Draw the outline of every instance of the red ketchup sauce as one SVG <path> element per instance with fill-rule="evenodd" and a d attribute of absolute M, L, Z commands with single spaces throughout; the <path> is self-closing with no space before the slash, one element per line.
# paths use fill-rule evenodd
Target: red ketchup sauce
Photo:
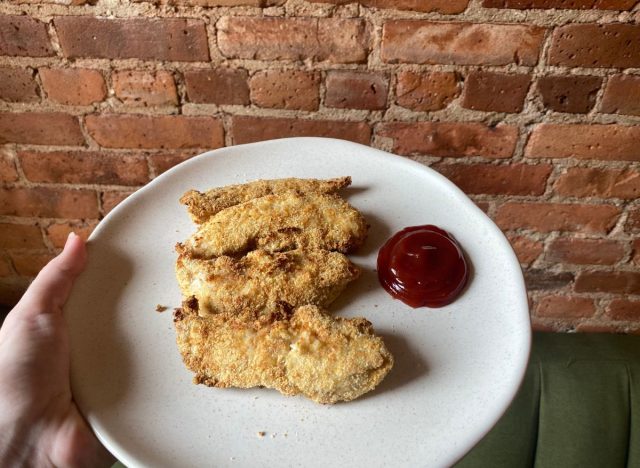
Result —
<path fill-rule="evenodd" d="M 424 225 L 405 228 L 391 237 L 380 250 L 377 259 L 378 280 L 389 294 L 414 308 L 421 307 L 442 307 L 454 301 L 462 291 L 468 279 L 468 268 L 462 251 L 456 240 L 447 232 L 433 225 Z"/>

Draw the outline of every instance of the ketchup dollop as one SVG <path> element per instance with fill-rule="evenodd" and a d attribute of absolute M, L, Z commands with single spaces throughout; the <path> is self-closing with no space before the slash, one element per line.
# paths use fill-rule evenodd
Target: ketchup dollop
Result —
<path fill-rule="evenodd" d="M 405 228 L 390 238 L 379 251 L 377 262 L 378 277 L 383 287 L 394 297 L 414 308 L 421 307 L 442 307 L 454 301 L 464 288 L 468 278 L 468 268 L 462 251 L 456 240 L 447 232 L 433 225 L 424 225 Z"/>

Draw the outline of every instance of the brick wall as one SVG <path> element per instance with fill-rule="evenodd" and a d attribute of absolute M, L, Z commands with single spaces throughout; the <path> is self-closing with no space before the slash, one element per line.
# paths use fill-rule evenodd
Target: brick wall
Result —
<path fill-rule="evenodd" d="M 535 326 L 540 329 L 589 331 L 600 330 L 640 333 L 640 240 L 640 10 L 636 0 L 360 0 L 171 0 L 159 2 L 114 0 L 6 0 L 0 4 L 0 303 L 13 303 L 36 271 L 61 247 L 70 229 L 87 236 L 102 217 L 127 195 L 173 165 L 204 150 L 263 139 L 299 135 L 316 135 L 343 138 L 392 151 L 431 166 L 458 184 L 502 227 L 512 242 L 526 272 Z"/>

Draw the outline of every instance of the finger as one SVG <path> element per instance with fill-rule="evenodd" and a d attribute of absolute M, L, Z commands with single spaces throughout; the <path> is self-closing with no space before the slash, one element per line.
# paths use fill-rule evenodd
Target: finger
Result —
<path fill-rule="evenodd" d="M 80 414 L 74 404 L 69 414 L 58 429 L 50 455 L 53 466 L 82 467 L 110 467 L 117 461 L 113 455 L 101 444 Z"/>
<path fill-rule="evenodd" d="M 29 287 L 15 309 L 27 310 L 33 313 L 53 313 L 60 312 L 68 297 L 75 280 L 84 269 L 87 256 L 85 242 L 72 231 L 67 239 L 63 251 L 43 268 Z"/>

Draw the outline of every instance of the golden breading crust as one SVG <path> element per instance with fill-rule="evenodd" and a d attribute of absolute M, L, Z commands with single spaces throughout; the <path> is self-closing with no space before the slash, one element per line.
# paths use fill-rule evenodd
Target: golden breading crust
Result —
<path fill-rule="evenodd" d="M 180 202 L 185 205 L 193 221 L 199 225 L 212 216 L 226 208 L 257 198 L 267 195 L 281 193 L 293 190 L 302 193 L 316 192 L 321 193 L 332 193 L 351 184 L 351 177 L 344 177 L 324 180 L 291 178 L 271 180 L 259 180 L 245 184 L 233 185 L 212 189 L 203 193 L 195 190 L 189 190 L 181 197 Z"/>
<path fill-rule="evenodd" d="M 211 259 L 195 259 L 185 255 L 179 255 L 176 265 L 176 273 L 179 285 L 184 297 L 195 296 L 198 301 L 200 315 L 226 312 L 231 313 L 243 310 L 266 313 L 271 313 L 283 307 L 288 310 L 306 304 L 314 304 L 325 307 L 335 300 L 348 284 L 359 276 L 360 270 L 341 253 L 322 250 L 295 250 L 286 252 L 270 253 L 263 250 L 255 250 L 240 258 L 224 256 Z"/>
<path fill-rule="evenodd" d="M 361 245 L 365 240 L 368 227 L 363 217 L 358 211 L 337 195 L 314 193 L 302 194 L 290 191 L 281 194 L 269 195 L 248 201 L 225 209 L 208 219 L 184 244 L 177 244 L 178 252 L 187 254 L 195 258 L 210 258 L 225 255 L 239 255 L 258 248 L 273 252 L 300 248 L 334 250 L 345 253 Z"/>
<path fill-rule="evenodd" d="M 276 389 L 287 396 L 301 394 L 319 403 L 329 404 L 352 400 L 374 389 L 393 366 L 393 358 L 380 338 L 374 335 L 371 324 L 363 318 L 333 318 L 314 305 L 303 306 L 288 314 L 283 312 L 259 315 L 251 313 L 212 315 L 202 319 L 197 312 L 197 301 L 193 300 L 185 308 L 176 310 L 174 321 L 177 332 L 177 343 L 186 366 L 195 373 L 194 382 L 216 387 L 234 387 L 247 388 L 261 386 Z"/>

